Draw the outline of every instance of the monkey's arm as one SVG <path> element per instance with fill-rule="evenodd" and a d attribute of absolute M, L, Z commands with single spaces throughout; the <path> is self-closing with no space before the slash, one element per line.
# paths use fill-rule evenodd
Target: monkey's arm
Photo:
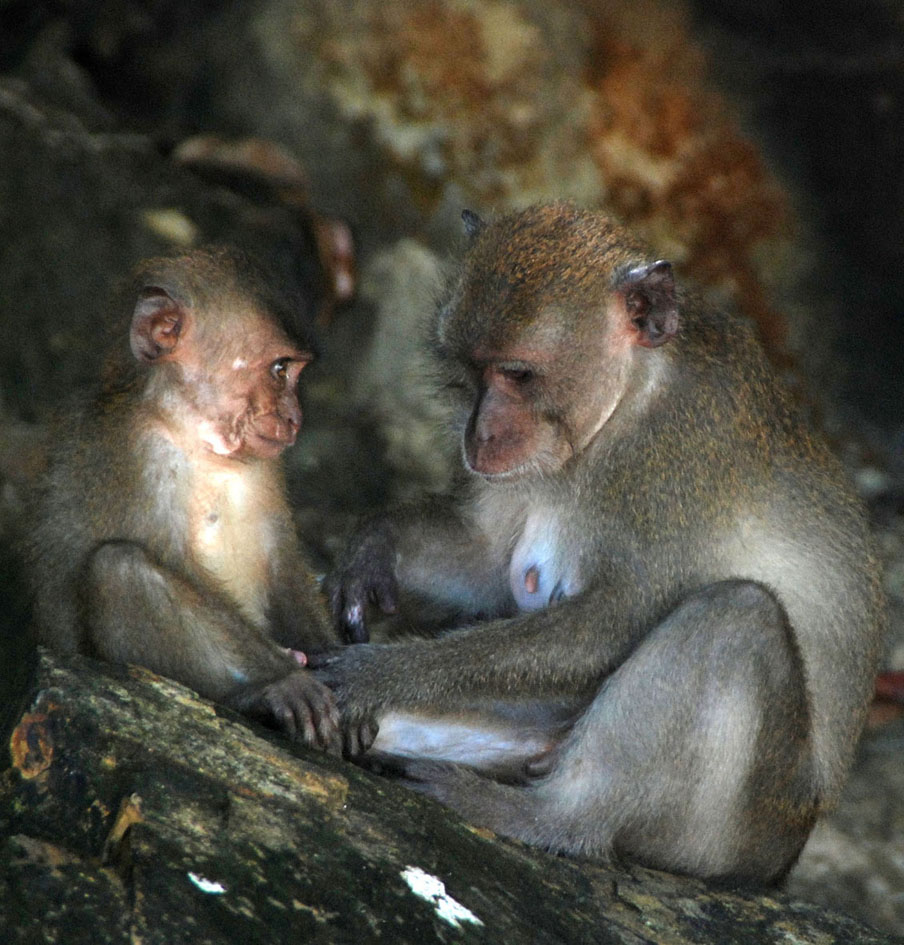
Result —
<path fill-rule="evenodd" d="M 449 633 L 435 639 L 415 639 L 388 645 L 360 645 L 345 648 L 314 661 L 316 675 L 333 690 L 346 721 L 353 723 L 378 715 L 383 709 L 424 707 L 455 710 L 465 705 L 478 708 L 509 700 L 559 698 L 563 691 L 571 693 L 594 688 L 626 659 L 660 611 L 650 592 L 622 585 L 622 589 L 593 589 L 541 611 L 493 621 Z M 618 621 L 609 621 L 606 614 L 620 614 Z"/>
<path fill-rule="evenodd" d="M 385 613 L 396 613 L 404 597 L 417 600 L 416 612 L 429 613 L 434 621 L 455 619 L 459 624 L 475 618 L 500 615 L 512 610 L 512 600 L 505 575 L 504 559 L 471 520 L 461 514 L 457 498 L 437 496 L 396 510 L 389 516 L 377 516 L 365 521 L 353 534 L 344 557 L 327 582 L 331 608 L 342 634 L 353 643 L 369 639 L 366 621 L 367 606 L 374 603 Z"/>
<path fill-rule="evenodd" d="M 309 567 L 299 551 L 293 550 L 272 563 L 267 614 L 273 638 L 282 645 L 308 653 L 333 646 L 338 642 L 338 637 L 330 623 L 325 600 Z"/>
<path fill-rule="evenodd" d="M 281 646 L 247 621 L 234 609 L 152 559 L 140 544 L 123 541 L 103 542 L 89 557 L 83 596 L 89 639 L 94 653 L 109 661 L 137 663 L 191 686 L 202 694 L 255 717 L 275 722 L 292 737 L 298 737 L 308 744 L 338 752 L 340 745 L 337 713 L 332 695 Z"/>

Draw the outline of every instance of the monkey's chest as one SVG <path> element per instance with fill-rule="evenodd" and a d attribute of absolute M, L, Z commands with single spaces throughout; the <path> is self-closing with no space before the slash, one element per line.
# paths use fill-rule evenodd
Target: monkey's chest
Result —
<path fill-rule="evenodd" d="M 205 488 L 198 490 L 191 510 L 189 540 L 195 561 L 219 583 L 225 593 L 232 598 L 243 615 L 254 623 L 264 623 L 267 604 L 268 570 L 272 537 L 268 517 L 261 515 L 259 506 L 243 478 L 224 476 L 210 480 Z"/>
<path fill-rule="evenodd" d="M 512 553 L 509 569 L 509 578 L 512 594 L 519 610 L 532 611 L 542 609 L 564 598 L 579 594 L 583 587 L 579 555 L 573 545 L 564 541 L 564 530 L 554 514 L 542 510 L 530 512 Z"/>

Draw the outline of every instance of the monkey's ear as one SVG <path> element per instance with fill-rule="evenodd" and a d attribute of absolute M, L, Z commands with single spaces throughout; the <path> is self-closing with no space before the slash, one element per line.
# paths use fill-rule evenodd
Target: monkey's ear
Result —
<path fill-rule="evenodd" d="M 477 213 L 468 209 L 464 209 L 461 215 L 467 236 L 472 239 L 478 236 L 481 231 L 485 228 L 486 224 Z"/>
<path fill-rule="evenodd" d="M 679 319 L 674 277 L 670 262 L 663 260 L 630 268 L 622 272 L 616 279 L 616 289 L 622 296 L 627 313 L 633 326 L 638 332 L 637 343 L 649 348 L 657 347 L 669 341 L 677 332 Z"/>
<path fill-rule="evenodd" d="M 184 324 L 185 314 L 184 306 L 172 298 L 164 289 L 154 286 L 148 286 L 142 290 L 136 303 L 132 319 L 130 333 L 130 347 L 135 357 L 140 361 L 150 363 L 172 352 L 176 347 Z"/>

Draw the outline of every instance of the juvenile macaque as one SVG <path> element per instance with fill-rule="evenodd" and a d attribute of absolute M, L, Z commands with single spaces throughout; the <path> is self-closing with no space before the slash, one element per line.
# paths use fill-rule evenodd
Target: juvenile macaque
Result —
<path fill-rule="evenodd" d="M 302 419 L 295 386 L 311 356 L 310 347 L 293 338 L 292 312 L 245 257 L 225 249 L 149 261 L 136 272 L 127 302 L 131 315 L 110 353 L 100 393 L 61 423 L 51 464 L 37 498 L 28 547 L 39 640 L 58 651 L 87 653 L 110 661 L 137 663 L 190 685 L 200 693 L 277 726 L 306 743 L 337 751 L 341 745 L 336 708 L 330 692 L 303 667 L 307 651 L 336 642 L 313 578 L 301 555 L 285 493 L 279 454 L 295 441 Z"/>
<path fill-rule="evenodd" d="M 775 882 L 792 866 L 818 815 L 837 798 L 872 692 L 884 611 L 863 514 L 823 442 L 806 431 L 747 325 L 679 292 L 670 266 L 605 217 L 555 203 L 484 222 L 466 212 L 470 242 L 463 266 L 433 324 L 433 343 L 448 388 L 456 399 L 465 473 L 451 492 L 363 524 L 332 581 L 335 616 L 351 640 L 367 640 L 366 607 L 372 601 L 389 613 L 413 600 L 467 627 L 429 639 L 351 646 L 319 660 L 319 676 L 333 689 L 345 720 L 369 735 L 378 727 L 372 751 L 392 755 L 409 778 L 477 824 L 553 850 L 599 857 L 622 855 L 657 867 L 734 880 Z"/>

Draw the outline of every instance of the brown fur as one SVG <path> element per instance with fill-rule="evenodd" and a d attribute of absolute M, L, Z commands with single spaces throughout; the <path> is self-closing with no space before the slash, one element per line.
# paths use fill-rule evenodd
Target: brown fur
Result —
<path fill-rule="evenodd" d="M 289 337 L 290 315 L 244 257 L 221 249 L 150 261 L 140 267 L 130 287 L 132 314 L 117 330 L 99 394 L 79 404 L 58 422 L 50 467 L 37 494 L 28 543 L 38 634 L 44 644 L 64 652 L 84 652 L 114 661 L 139 663 L 188 684 L 207 696 L 276 724 L 310 743 L 338 750 L 339 736 L 333 699 L 291 653 L 334 643 L 312 575 L 300 552 L 277 456 L 293 442 L 302 418 L 295 389 L 299 370 L 311 359 L 310 349 Z"/>
<path fill-rule="evenodd" d="M 808 431 L 746 324 L 678 292 L 670 270 L 610 220 L 561 203 L 518 212 L 485 225 L 467 220 L 472 242 L 433 327 L 440 368 L 459 408 L 457 424 L 468 474 L 448 495 L 391 512 L 362 526 L 332 582 L 334 609 L 346 633 L 364 639 L 367 600 L 406 612 L 415 623 L 421 606 L 465 627 L 430 639 L 351 647 L 323 662 L 320 675 L 333 689 L 348 722 L 369 718 L 383 725 L 373 749 L 398 756 L 409 778 L 478 824 L 555 850 L 605 857 L 617 852 L 652 865 L 715 877 L 775 882 L 791 867 L 818 815 L 837 798 L 870 700 L 884 617 L 877 573 L 862 510 L 822 441 Z M 497 782 L 521 764 L 524 784 Z M 554 747 L 533 758 L 544 735 Z M 470 720 L 471 742 L 462 736 L 462 720 Z"/>

